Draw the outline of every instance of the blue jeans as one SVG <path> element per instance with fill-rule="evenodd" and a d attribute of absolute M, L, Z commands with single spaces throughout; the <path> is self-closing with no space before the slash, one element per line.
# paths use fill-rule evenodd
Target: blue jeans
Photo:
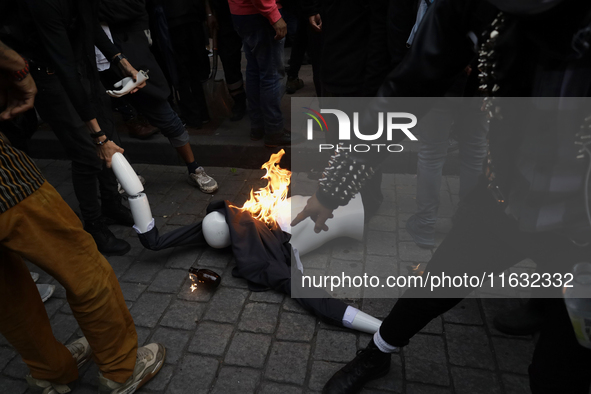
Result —
<path fill-rule="evenodd" d="M 468 105 L 475 100 L 465 100 L 460 104 L 460 99 L 446 100 L 447 108 L 435 108 L 426 116 L 422 119 L 421 128 L 419 132 L 420 148 L 418 156 L 417 179 L 417 211 L 415 215 L 421 228 L 433 229 L 437 219 L 443 166 L 446 158 L 452 122 L 454 129 L 458 131 L 460 164 L 460 187 L 459 196 L 461 201 L 470 190 L 476 186 L 478 179 L 482 172 L 483 162 L 486 156 L 488 124 L 484 113 L 478 107 Z"/>
<path fill-rule="evenodd" d="M 284 121 L 280 106 L 285 87 L 284 48 L 285 38 L 278 41 L 274 39 L 275 31 L 266 18 L 258 14 L 252 15 L 232 15 L 234 26 L 243 43 L 243 47 L 247 61 L 246 74 L 246 90 L 249 108 L 249 113 L 251 121 L 251 128 L 264 128 L 266 136 L 282 132 L 284 127 Z"/>

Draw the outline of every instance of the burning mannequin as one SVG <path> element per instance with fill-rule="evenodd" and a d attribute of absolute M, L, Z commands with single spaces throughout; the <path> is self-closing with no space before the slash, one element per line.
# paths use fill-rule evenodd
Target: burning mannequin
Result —
<path fill-rule="evenodd" d="M 202 222 L 180 228 L 160 236 L 154 223 L 147 197 L 135 173 L 122 154 L 114 155 L 112 161 L 113 170 L 128 195 L 136 230 L 143 245 L 153 251 L 175 246 L 194 245 L 208 245 L 215 248 L 232 247 L 237 263 L 232 275 L 247 279 L 250 290 L 257 291 L 272 289 L 288 294 L 305 308 L 331 323 L 373 334 L 379 329 L 381 321 L 337 299 L 332 298 L 325 290 L 314 288 L 292 288 L 292 283 L 302 283 L 298 278 L 302 275 L 303 267 L 298 258 L 337 237 L 347 236 L 358 239 L 363 238 L 363 207 L 359 195 L 354 204 L 335 210 L 335 221 L 341 222 L 342 226 L 333 226 L 333 232 L 314 233 L 314 221 L 308 220 L 295 227 L 290 227 L 292 203 L 297 210 L 303 208 L 309 197 L 297 196 L 285 200 L 290 180 L 290 172 L 275 165 L 284 153 L 273 154 L 270 161 L 263 166 L 267 171 L 265 178 L 269 183 L 266 188 L 251 193 L 251 197 L 241 208 L 222 202 L 211 203 L 208 209 L 208 214 Z M 299 269 L 291 268 L 291 261 L 296 261 Z M 272 176 L 274 172 L 281 172 L 281 177 Z M 265 200 L 273 203 L 261 204 Z"/>

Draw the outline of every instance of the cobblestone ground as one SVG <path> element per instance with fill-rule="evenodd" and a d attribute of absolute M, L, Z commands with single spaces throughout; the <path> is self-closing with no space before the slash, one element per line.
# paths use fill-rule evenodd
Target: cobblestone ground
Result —
<path fill-rule="evenodd" d="M 132 229 L 113 226 L 114 232 L 132 244 L 133 248 L 126 256 L 108 258 L 117 275 L 126 300 L 136 324 L 140 344 L 155 341 L 163 342 L 168 350 L 166 364 L 157 377 L 139 391 L 143 393 L 241 393 L 287 394 L 319 392 L 327 379 L 369 341 L 369 335 L 327 325 L 308 314 L 289 298 L 275 292 L 251 293 L 244 280 L 233 278 L 231 272 L 234 265 L 232 252 L 201 248 L 179 248 L 157 252 L 144 250 Z M 401 352 L 392 356 L 392 368 L 387 376 L 369 384 L 364 393 L 457 394 L 494 393 L 516 394 L 528 393 L 527 367 L 533 351 L 533 338 L 507 337 L 494 330 L 491 321 L 497 311 L 516 306 L 520 301 L 507 299 L 468 299 L 431 323 Z M 383 185 L 387 200 L 365 230 L 375 242 L 363 243 L 347 239 L 335 240 L 301 260 L 319 271 L 355 261 L 396 263 L 401 267 L 411 267 L 429 260 L 431 252 L 416 247 L 404 229 L 404 222 L 414 210 L 414 175 L 385 175 Z M 161 233 L 201 219 L 209 202 L 213 199 L 227 199 L 241 205 L 252 187 L 260 188 L 262 171 L 210 167 L 208 171 L 220 184 L 220 191 L 213 197 L 201 193 L 185 183 L 185 167 L 136 165 L 136 169 L 147 179 L 146 192 Z M 57 285 L 56 294 L 45 304 L 56 336 L 61 342 L 69 342 L 81 334 L 65 298 L 65 290 L 44 272 L 38 283 L 53 283 Z M 25 375 L 28 369 L 4 338 L 0 336 L 0 393 L 17 394 L 26 392 Z M 44 174 L 76 211 L 77 206 L 70 180 L 70 164 L 65 161 L 38 160 Z M 449 229 L 454 206 L 457 202 L 458 181 L 457 177 L 446 177 L 441 190 L 440 218 L 437 227 L 440 240 Z M 191 267 L 207 267 L 223 275 L 222 284 L 215 293 L 190 292 L 187 271 Z M 380 318 L 385 317 L 394 303 L 392 299 L 351 300 L 362 310 Z M 97 366 L 85 366 L 75 393 L 96 393 Z"/>

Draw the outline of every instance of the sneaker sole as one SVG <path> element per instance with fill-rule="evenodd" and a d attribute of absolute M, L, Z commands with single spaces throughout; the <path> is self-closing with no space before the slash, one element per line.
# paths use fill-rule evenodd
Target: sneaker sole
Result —
<path fill-rule="evenodd" d="M 126 248 L 120 251 L 114 252 L 104 252 L 99 250 L 100 253 L 106 256 L 120 256 L 124 255 L 130 251 L 131 250 L 131 246 L 129 243 Z"/>
<path fill-rule="evenodd" d="M 157 364 L 155 368 L 138 383 L 133 391 L 124 391 L 119 394 L 125 394 L 132 393 L 139 389 L 154 377 L 161 369 L 164 365 L 164 364 L 166 357 L 166 350 L 167 349 L 162 346 L 162 352 L 163 356 L 161 361 Z M 132 385 L 130 388 L 133 387 Z"/>
<path fill-rule="evenodd" d="M 216 188 L 210 191 L 206 190 L 205 190 L 199 186 L 200 185 L 194 183 L 190 178 L 187 178 L 187 183 L 194 187 L 198 188 L 201 192 L 208 194 L 212 194 L 218 191 L 219 187 L 220 186 L 216 186 Z"/>

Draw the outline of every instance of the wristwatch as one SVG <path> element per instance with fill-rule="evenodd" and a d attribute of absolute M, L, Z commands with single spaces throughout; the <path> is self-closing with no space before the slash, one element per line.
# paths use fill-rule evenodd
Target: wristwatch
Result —
<path fill-rule="evenodd" d="M 29 64 L 27 60 L 23 58 L 24 62 L 25 62 L 25 66 L 22 70 L 14 71 L 10 73 L 11 77 L 14 81 L 22 81 L 30 72 L 29 68 Z"/>
<path fill-rule="evenodd" d="M 105 135 L 104 131 L 100 130 L 96 132 L 92 132 L 89 134 L 91 138 L 95 139 Z"/>
<path fill-rule="evenodd" d="M 94 143 L 98 146 L 104 146 L 107 142 L 111 141 L 110 140 L 107 136 L 106 139 L 102 141 L 97 141 Z"/>

